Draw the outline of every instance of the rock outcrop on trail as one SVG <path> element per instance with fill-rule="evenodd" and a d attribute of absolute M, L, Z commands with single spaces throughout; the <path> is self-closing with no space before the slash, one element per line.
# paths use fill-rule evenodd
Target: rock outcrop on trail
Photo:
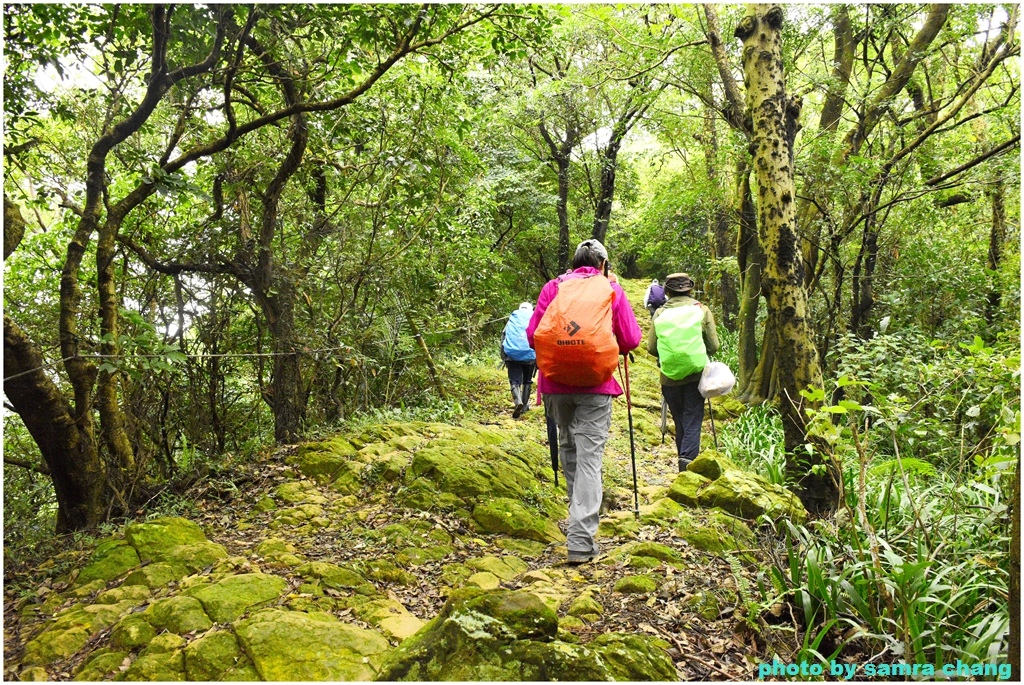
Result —
<path fill-rule="evenodd" d="M 638 519 L 630 507 L 608 512 L 601 521 L 600 541 L 606 554 L 586 567 L 566 567 L 560 521 L 566 517 L 564 487 L 552 488 L 548 449 L 521 427 L 396 422 L 380 424 L 272 453 L 249 467 L 248 486 L 228 508 L 194 517 L 166 516 L 132 523 L 96 544 L 86 562 L 16 604 L 19 648 L 8 653 L 7 675 L 23 679 L 134 680 L 673 680 L 687 662 L 685 627 L 700 622 L 713 626 L 737 601 L 734 583 L 709 583 L 709 568 L 727 577 L 730 558 L 749 559 L 754 536 L 748 524 L 760 515 L 804 517 L 795 498 L 710 451 L 667 485 L 647 486 Z"/>

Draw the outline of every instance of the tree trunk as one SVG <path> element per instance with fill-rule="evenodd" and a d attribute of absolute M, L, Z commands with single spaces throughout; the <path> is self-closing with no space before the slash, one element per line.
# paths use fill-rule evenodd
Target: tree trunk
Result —
<path fill-rule="evenodd" d="M 710 218 L 709 235 L 712 259 L 717 262 L 735 253 L 735 241 L 731 234 L 728 213 L 724 198 L 716 195 L 714 209 Z M 717 285 L 717 294 L 721 310 L 721 321 L 725 328 L 731 331 L 736 329 L 736 319 L 739 308 L 735 278 L 722 268 Z M 715 109 L 709 107 L 706 112 L 704 145 L 706 168 L 709 183 L 712 188 L 719 187 L 721 175 L 718 170 L 718 147 Z"/>
<path fill-rule="evenodd" d="M 617 126 L 612 138 L 604 150 L 602 157 L 602 166 L 599 190 L 599 195 L 595 204 L 595 218 L 592 237 L 604 243 L 606 239 L 613 201 L 617 164 L 617 157 L 625 131 L 619 132 Z"/>
<path fill-rule="evenodd" d="M 4 321 L 4 393 L 32 436 L 50 470 L 58 504 L 56 531 L 60 533 L 93 528 L 105 519 L 105 479 L 104 465 L 96 450 L 91 421 L 77 421 L 60 390 L 50 379 L 43 368 L 44 360 L 23 331 L 5 314 Z"/>
<path fill-rule="evenodd" d="M 558 264 L 558 272 L 563 273 L 568 269 L 570 257 L 570 240 L 568 210 L 568 202 L 570 161 L 568 155 L 556 157 L 558 188 L 557 212 L 559 228 L 557 252 Z"/>
<path fill-rule="evenodd" d="M 803 262 L 796 225 L 793 159 L 793 145 L 800 108 L 799 100 L 788 98 L 785 92 L 781 44 L 781 35 L 784 13 L 779 5 L 748 5 L 746 14 L 736 30 L 736 36 L 744 42 L 743 57 L 748 110 L 753 126 L 754 169 L 758 184 L 758 208 L 759 230 L 765 262 L 762 278 L 767 298 L 769 314 L 776 327 L 775 397 L 782 414 L 787 456 L 787 476 L 797 484 L 799 497 L 811 514 L 823 514 L 834 510 L 839 504 L 839 475 L 837 466 L 829 455 L 819 452 L 805 457 L 804 400 L 799 392 L 812 386 L 822 388 L 822 375 L 808 315 Z"/>
<path fill-rule="evenodd" d="M 877 264 L 878 246 L 878 232 L 874 224 L 873 216 L 869 214 L 865 219 L 865 223 L 860 250 L 854 268 L 852 276 L 852 286 L 853 292 L 849 330 L 863 339 L 868 339 L 872 331 L 869 321 L 870 314 L 874 303 L 873 292 L 873 275 Z"/>
<path fill-rule="evenodd" d="M 994 272 L 998 272 L 1002 260 L 1003 246 L 1006 240 L 1006 215 L 1004 197 L 1004 182 L 999 179 L 990 192 L 992 211 L 991 227 L 987 263 L 988 269 Z M 991 325 L 995 319 L 1001 304 L 1001 292 L 999 286 L 999 277 L 997 273 L 992 274 L 993 286 L 987 296 L 987 301 L 985 313 L 987 323 Z"/>
<path fill-rule="evenodd" d="M 738 201 L 737 214 L 739 221 L 737 252 L 740 276 L 740 289 L 738 324 L 738 358 L 737 395 L 745 404 L 754 401 L 749 392 L 751 380 L 758 363 L 756 328 L 757 313 L 762 293 L 761 283 L 762 257 L 757 231 L 755 208 L 752 200 L 750 184 L 750 172 L 746 160 L 742 159 L 737 163 L 738 189 L 737 195 Z"/>

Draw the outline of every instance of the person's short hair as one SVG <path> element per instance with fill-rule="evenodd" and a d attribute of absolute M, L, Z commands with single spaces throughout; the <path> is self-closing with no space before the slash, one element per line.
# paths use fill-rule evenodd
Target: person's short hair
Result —
<path fill-rule="evenodd" d="M 603 262 L 608 259 L 608 255 L 607 251 L 600 241 L 593 239 L 589 239 L 579 243 L 574 254 L 571 265 L 573 269 L 588 266 L 595 268 L 601 268 Z"/>

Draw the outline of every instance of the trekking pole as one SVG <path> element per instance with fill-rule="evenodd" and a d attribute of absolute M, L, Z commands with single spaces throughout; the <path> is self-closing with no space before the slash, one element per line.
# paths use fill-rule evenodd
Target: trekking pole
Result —
<path fill-rule="evenodd" d="M 629 372 L 628 368 L 629 364 L 628 354 L 623 356 L 625 365 L 625 378 L 628 422 L 629 428 L 631 459 L 634 496 L 634 511 L 635 519 L 639 521 L 639 508 L 635 451 L 635 443 L 633 425 L 631 411 L 631 400 L 630 391 Z"/>
<path fill-rule="evenodd" d="M 717 439 L 717 434 L 715 429 L 711 399 L 707 397 L 707 402 L 711 424 L 712 430 L 715 446 L 716 452 L 719 449 Z"/>

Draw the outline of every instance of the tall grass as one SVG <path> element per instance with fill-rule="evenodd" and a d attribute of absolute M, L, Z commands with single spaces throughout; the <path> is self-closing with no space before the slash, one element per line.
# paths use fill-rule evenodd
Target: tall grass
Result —
<path fill-rule="evenodd" d="M 763 476 L 775 484 L 782 485 L 785 481 L 785 456 L 783 431 L 780 417 L 777 411 L 765 404 L 750 408 L 734 421 L 723 426 L 720 437 L 720 446 L 727 456 L 743 468 Z"/>

